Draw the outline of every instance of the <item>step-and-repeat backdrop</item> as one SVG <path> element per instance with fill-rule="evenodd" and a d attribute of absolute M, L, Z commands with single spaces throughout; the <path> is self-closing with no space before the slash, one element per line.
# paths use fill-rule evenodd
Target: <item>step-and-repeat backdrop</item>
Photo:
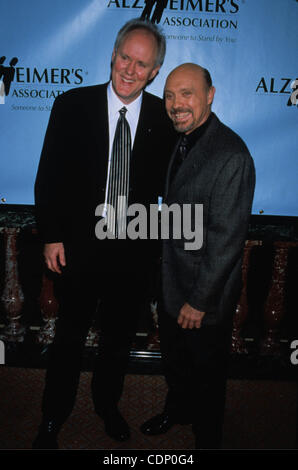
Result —
<path fill-rule="evenodd" d="M 216 89 L 213 109 L 221 120 L 241 135 L 247 144 L 255 161 L 257 176 L 257 182 L 253 209 L 254 213 L 298 216 L 298 165 L 297 161 L 298 121 L 297 99 L 298 95 L 297 41 L 298 37 L 298 0 L 70 0 L 26 0 L 0 0 L 0 204 L 32 204 L 34 182 L 42 144 L 51 108 L 55 97 L 71 88 L 91 85 L 108 81 L 110 73 L 110 62 L 115 36 L 122 25 L 129 19 L 143 17 L 159 24 L 167 38 L 167 53 L 165 62 L 155 81 L 147 90 L 162 97 L 166 76 L 177 65 L 186 62 L 195 62 L 209 69 Z"/>

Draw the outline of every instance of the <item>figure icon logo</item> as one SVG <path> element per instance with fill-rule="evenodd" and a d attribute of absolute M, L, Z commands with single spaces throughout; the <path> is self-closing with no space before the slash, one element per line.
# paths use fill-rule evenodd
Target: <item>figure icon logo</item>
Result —
<path fill-rule="evenodd" d="M 168 1 L 169 0 L 145 0 L 145 6 L 143 11 L 141 15 L 141 18 L 148 21 L 159 24 L 161 20 L 163 12 L 167 5 Z M 152 14 L 153 9 L 154 5 L 155 7 L 154 11 Z M 150 18 L 151 13 L 152 15 Z"/>
<path fill-rule="evenodd" d="M 1 57 L 0 58 L 0 104 L 5 104 L 5 97 L 8 96 L 10 89 L 11 84 L 14 79 L 15 73 L 15 65 L 17 64 L 18 60 L 19 59 L 15 57 L 10 60 L 9 65 L 8 67 L 4 65 L 6 58 L 7 57 L 3 56 Z"/>

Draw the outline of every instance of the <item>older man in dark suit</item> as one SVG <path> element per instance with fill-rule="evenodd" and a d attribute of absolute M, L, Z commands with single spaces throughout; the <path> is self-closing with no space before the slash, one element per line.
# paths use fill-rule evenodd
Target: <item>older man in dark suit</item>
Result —
<path fill-rule="evenodd" d="M 255 174 L 253 161 L 245 144 L 240 137 L 222 123 L 210 109 L 215 92 L 209 72 L 196 64 L 184 64 L 171 71 L 165 86 L 165 101 L 168 114 L 181 137 L 170 163 L 168 171 L 165 202 L 169 205 L 203 204 L 203 227 L 202 246 L 197 249 L 186 249 L 185 240 L 172 238 L 163 242 L 162 279 L 162 301 L 159 308 L 160 338 L 168 390 L 164 412 L 144 423 L 141 428 L 145 434 L 152 435 L 165 432 L 176 423 L 192 423 L 196 441 L 196 448 L 219 448 L 221 444 L 227 367 L 231 336 L 232 320 L 241 284 L 242 255 L 248 227 L 255 184 Z"/>
<path fill-rule="evenodd" d="M 156 26 L 138 19 L 127 22 L 118 33 L 112 56 L 111 81 L 106 84 L 71 90 L 58 97 L 54 103 L 44 143 L 35 185 L 37 222 L 40 234 L 45 244 L 44 253 L 46 264 L 59 277 L 60 307 L 55 338 L 51 350 L 42 405 L 43 419 L 33 448 L 56 448 L 58 431 L 72 411 L 79 380 L 83 346 L 99 300 L 101 339 L 101 351 L 93 373 L 92 390 L 95 411 L 104 420 L 106 433 L 120 442 L 129 438 L 130 430 L 117 405 L 122 392 L 125 372 L 141 306 L 146 300 L 146 293 L 158 256 L 158 241 L 125 239 L 122 225 L 128 205 L 139 203 L 146 207 L 157 202 L 162 190 L 166 173 L 167 159 L 175 135 L 160 98 L 143 91 L 147 84 L 155 78 L 163 62 L 165 53 L 165 39 Z M 103 219 L 111 236 L 107 239 L 98 239 L 95 227 Z M 119 221 L 112 218 L 111 206 L 120 214 Z M 125 198 L 127 205 L 118 205 L 119 198 Z M 104 206 L 99 214 L 98 206 Z"/>

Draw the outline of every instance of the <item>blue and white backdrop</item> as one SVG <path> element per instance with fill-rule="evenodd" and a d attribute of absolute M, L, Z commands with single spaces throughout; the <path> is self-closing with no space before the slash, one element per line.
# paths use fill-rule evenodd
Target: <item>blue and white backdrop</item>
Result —
<path fill-rule="evenodd" d="M 167 53 L 165 62 L 158 76 L 147 90 L 162 97 L 166 76 L 178 64 L 189 61 L 199 63 L 210 70 L 216 90 L 213 108 L 221 120 L 239 133 L 246 142 L 255 161 L 257 181 L 253 213 L 298 216 L 298 165 L 297 161 L 298 121 L 297 99 L 298 95 L 297 45 L 298 33 L 298 0 L 170 0 L 166 1 L 132 0 L 17 0 L 0 0 L 0 198 L 2 204 L 33 204 L 33 186 L 44 136 L 54 98 L 68 89 L 104 82 L 109 79 L 111 53 L 116 33 L 126 20 L 144 15 L 160 24 L 167 38 Z"/>

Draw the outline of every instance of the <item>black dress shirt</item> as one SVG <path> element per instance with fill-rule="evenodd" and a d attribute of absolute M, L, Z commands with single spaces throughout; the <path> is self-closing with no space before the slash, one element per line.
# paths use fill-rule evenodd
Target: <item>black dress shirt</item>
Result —
<path fill-rule="evenodd" d="M 171 176 L 170 180 L 172 181 L 178 170 L 183 161 L 186 159 L 188 154 L 191 149 L 195 144 L 202 136 L 206 130 L 210 123 L 212 119 L 212 114 L 210 114 L 208 118 L 202 125 L 198 127 L 188 134 L 181 134 L 179 145 L 173 162 L 171 172 Z"/>

